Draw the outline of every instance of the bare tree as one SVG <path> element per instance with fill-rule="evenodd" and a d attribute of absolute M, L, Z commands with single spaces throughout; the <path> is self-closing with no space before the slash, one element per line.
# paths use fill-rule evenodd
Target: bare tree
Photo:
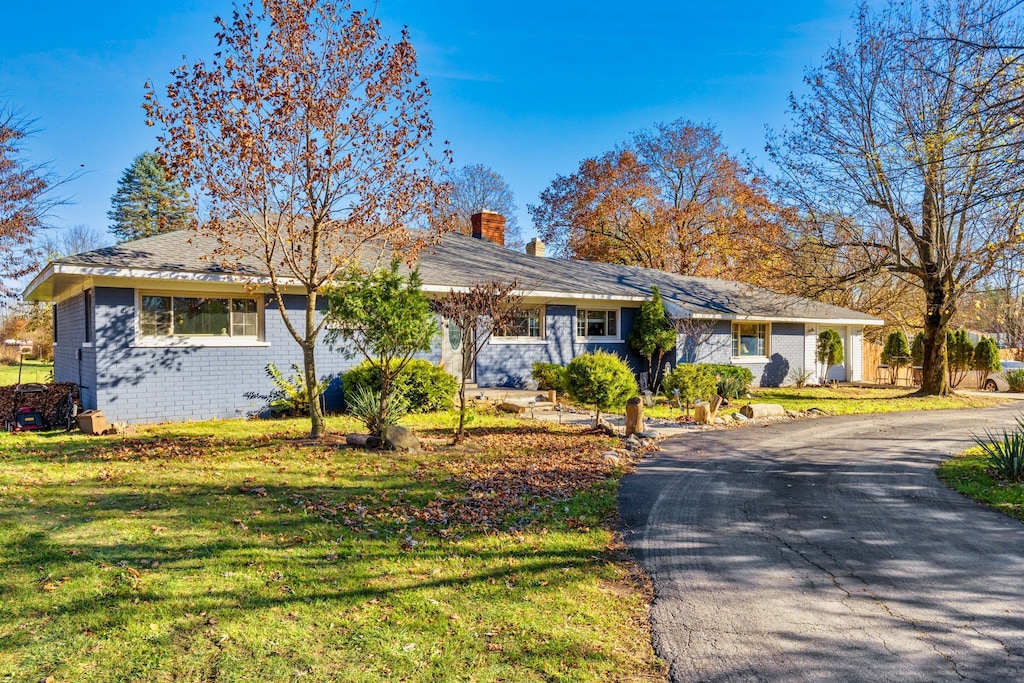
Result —
<path fill-rule="evenodd" d="M 946 330 L 963 297 L 996 268 L 1007 251 L 1019 243 L 1024 206 L 1024 187 L 1018 161 L 1024 153 L 1024 120 L 992 105 L 1019 91 L 1022 53 L 1007 54 L 972 46 L 1020 44 L 1020 25 L 1009 0 L 969 0 L 931 5 L 893 0 L 878 13 L 863 4 L 858 11 L 855 38 L 828 51 L 821 66 L 807 71 L 808 95 L 792 101 L 793 131 L 769 135 L 768 150 L 783 174 L 779 188 L 803 218 L 801 238 L 822 248 L 843 263 L 836 285 L 887 271 L 913 282 L 923 294 L 924 360 L 922 394 L 949 394 Z"/>
<path fill-rule="evenodd" d="M 49 231 L 45 233 L 38 249 L 41 259 L 51 260 L 87 252 L 102 248 L 109 245 L 109 241 L 99 232 L 84 224 L 77 224 L 61 231 Z"/>
<path fill-rule="evenodd" d="M 462 338 L 461 353 L 462 368 L 459 395 L 460 410 L 455 439 L 456 443 L 465 438 L 466 386 L 480 352 L 487 343 L 494 332 L 512 328 L 523 314 L 521 296 L 515 294 L 517 286 L 516 281 L 504 282 L 494 280 L 476 284 L 464 290 L 451 290 L 447 296 L 437 301 L 436 310 L 449 324 L 459 329 Z"/>
<path fill-rule="evenodd" d="M 451 173 L 448 178 L 451 189 L 450 198 L 451 207 L 455 215 L 455 229 L 464 234 L 471 234 L 471 215 L 487 210 L 502 214 L 505 218 L 505 246 L 514 249 L 520 249 L 524 246 L 520 227 L 517 218 L 518 208 L 513 192 L 502 176 L 490 168 L 481 164 L 471 164 Z"/>
<path fill-rule="evenodd" d="M 0 107 L 0 296 L 13 296 L 14 281 L 26 275 L 37 267 L 30 245 L 40 229 L 44 228 L 50 211 L 66 201 L 53 193 L 54 188 L 70 179 L 58 180 L 47 165 L 31 165 L 23 156 L 23 143 L 31 134 L 31 123 L 10 107 Z"/>
<path fill-rule="evenodd" d="M 445 225 L 435 222 L 430 230 L 414 231 L 408 227 L 425 216 L 438 216 L 446 199 L 443 185 L 435 180 L 442 169 L 431 148 L 433 125 L 428 109 L 429 91 L 417 73 L 416 56 L 406 30 L 395 44 L 382 37 L 380 21 L 342 1 L 264 0 L 261 15 L 254 10 L 254 0 L 238 4 L 230 20 L 216 19 L 218 50 L 210 63 L 199 61 L 175 69 L 162 101 L 150 85 L 145 106 L 150 124 L 160 124 L 167 132 L 159 138 L 163 157 L 189 188 L 197 205 L 203 197 L 208 215 L 199 228 L 220 244 L 212 256 L 230 270 L 246 257 L 260 263 L 287 330 L 302 349 L 305 379 L 310 392 L 311 437 L 320 437 L 325 429 L 316 390 L 315 347 L 327 319 L 318 313 L 318 292 L 368 250 L 392 249 L 411 262 L 425 243 L 436 237 Z M 300 291 L 305 298 L 302 314 L 294 321 L 284 298 L 286 288 Z"/>

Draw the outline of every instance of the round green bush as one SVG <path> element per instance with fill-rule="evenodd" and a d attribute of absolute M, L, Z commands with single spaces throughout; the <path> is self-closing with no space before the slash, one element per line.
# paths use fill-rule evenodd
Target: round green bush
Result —
<path fill-rule="evenodd" d="M 627 364 L 617 355 L 602 351 L 578 356 L 566 366 L 566 388 L 569 394 L 574 400 L 584 404 L 593 405 L 599 413 L 615 407 L 623 406 L 627 400 L 638 394 L 638 388 L 634 374 Z"/>
<path fill-rule="evenodd" d="M 671 398 L 675 397 L 675 391 L 678 390 L 679 400 L 687 406 L 695 401 L 704 400 L 709 400 L 715 396 L 718 386 L 718 376 L 714 368 L 718 367 L 705 364 L 690 364 L 680 363 L 663 379 L 663 387 L 665 395 Z"/>
<path fill-rule="evenodd" d="M 409 412 L 419 413 L 448 410 L 454 407 L 454 398 L 458 390 L 458 380 L 443 369 L 426 360 L 415 359 L 409 362 L 393 380 L 393 391 L 400 394 L 408 404 Z M 381 389 L 380 372 L 366 360 L 343 374 L 342 378 L 345 394 L 349 395 L 358 386 L 378 393 Z"/>

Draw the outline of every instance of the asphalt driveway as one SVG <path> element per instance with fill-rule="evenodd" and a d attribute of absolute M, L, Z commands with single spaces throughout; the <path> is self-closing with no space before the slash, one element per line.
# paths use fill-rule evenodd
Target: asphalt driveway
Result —
<path fill-rule="evenodd" d="M 623 481 L 620 497 L 627 542 L 653 579 L 656 593 L 652 614 L 655 649 L 670 664 L 673 681 L 1024 681 L 1024 525 L 951 492 L 933 474 L 939 461 L 972 445 L 970 433 L 1012 425 L 1019 406 L 972 411 L 941 411 L 802 420 L 695 434 L 665 441 L 661 453 Z"/>

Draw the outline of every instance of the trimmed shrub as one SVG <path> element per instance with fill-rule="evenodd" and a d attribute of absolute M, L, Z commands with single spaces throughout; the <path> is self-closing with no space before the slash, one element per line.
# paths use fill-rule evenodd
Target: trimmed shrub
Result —
<path fill-rule="evenodd" d="M 923 332 L 918 332 L 915 336 L 911 345 L 911 356 L 915 366 L 923 366 L 924 350 L 924 336 Z"/>
<path fill-rule="evenodd" d="M 822 368 L 821 383 L 824 384 L 832 367 L 842 364 L 845 360 L 842 339 L 836 330 L 830 328 L 821 332 L 818 336 L 816 347 L 816 360 Z"/>
<path fill-rule="evenodd" d="M 744 387 L 748 387 L 753 383 L 754 379 L 753 373 L 748 367 L 731 365 L 717 364 L 702 364 L 711 369 L 721 379 L 729 377 L 734 377 L 743 383 Z"/>
<path fill-rule="evenodd" d="M 532 367 L 531 376 L 538 384 L 538 389 L 545 390 L 555 390 L 559 392 L 566 392 L 566 368 L 554 363 L 535 362 Z"/>
<path fill-rule="evenodd" d="M 393 394 L 402 396 L 408 407 L 406 412 L 419 413 L 448 410 L 454 407 L 454 398 L 458 388 L 458 380 L 443 369 L 425 360 L 416 359 L 411 361 L 395 376 L 392 386 Z M 350 405 L 349 396 L 359 386 L 379 393 L 381 386 L 380 372 L 369 361 L 365 361 L 343 374 L 342 379 L 345 393 L 346 403 Z"/>
<path fill-rule="evenodd" d="M 684 403 L 688 414 L 691 403 L 700 400 L 709 400 L 715 396 L 719 383 L 718 377 L 715 371 L 715 366 L 704 364 L 679 364 L 663 379 L 663 389 L 668 397 L 678 396 L 679 403 Z M 728 381 L 737 381 L 734 377 L 730 377 Z"/>
<path fill-rule="evenodd" d="M 599 421 L 600 412 L 624 405 L 627 400 L 638 393 L 638 387 L 634 374 L 627 364 L 617 355 L 602 351 L 577 356 L 566 367 L 566 387 L 571 398 L 581 403 L 594 406 L 596 411 L 595 424 Z"/>
<path fill-rule="evenodd" d="M 973 363 L 973 367 L 979 374 L 979 386 L 983 386 L 990 373 L 1001 371 L 1001 364 L 998 347 L 994 339 L 990 337 L 983 337 L 974 350 Z"/>
<path fill-rule="evenodd" d="M 949 380 L 951 385 L 954 389 L 959 386 L 973 365 L 974 348 L 965 329 L 961 328 L 955 332 L 947 331 L 947 345 Z"/>
<path fill-rule="evenodd" d="M 889 366 L 890 384 L 896 384 L 898 377 L 900 367 L 906 365 L 911 354 L 909 344 L 905 335 L 902 330 L 895 330 L 889 334 L 881 354 L 881 362 Z"/>

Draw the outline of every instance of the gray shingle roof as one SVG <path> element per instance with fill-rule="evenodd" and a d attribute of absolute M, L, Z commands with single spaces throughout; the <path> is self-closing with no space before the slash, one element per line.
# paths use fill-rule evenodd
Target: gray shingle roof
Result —
<path fill-rule="evenodd" d="M 533 256 L 461 234 L 447 234 L 439 244 L 424 251 L 417 264 L 424 284 L 435 288 L 464 287 L 489 279 L 516 279 L 522 291 L 540 293 L 550 297 L 580 295 L 613 298 L 649 297 L 651 285 L 657 285 L 670 312 L 675 316 L 690 314 L 728 318 L 743 317 L 817 320 L 836 319 L 870 324 L 879 322 L 876 318 L 856 311 L 789 295 L 780 294 L 746 284 L 715 279 L 679 276 L 648 268 Z M 204 256 L 214 250 L 216 244 L 213 238 L 181 230 L 60 259 L 56 264 L 113 269 L 135 269 L 204 274 L 228 274 L 219 264 Z M 263 271 L 259 262 L 243 260 L 234 272 L 259 276 Z"/>

